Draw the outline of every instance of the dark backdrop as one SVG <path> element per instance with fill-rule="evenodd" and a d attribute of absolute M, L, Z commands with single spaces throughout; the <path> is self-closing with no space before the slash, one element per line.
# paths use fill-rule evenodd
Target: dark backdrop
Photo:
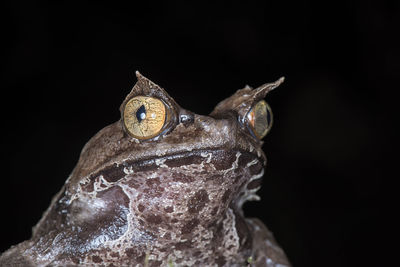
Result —
<path fill-rule="evenodd" d="M 396 189 L 390 191 L 390 182 L 397 177 L 388 170 L 399 159 L 395 152 L 393 127 L 398 101 L 395 94 L 399 87 L 395 78 L 399 71 L 399 1 L 275 1 L 210 4 L 179 2 L 125 4 L 113 2 L 105 3 L 81 1 L 75 4 L 65 1 L 52 2 L 15 1 L 7 6 L 3 4 L 2 59 L 1 98 L 2 130 L 1 149 L 3 158 L 1 170 L 1 250 L 30 237 L 31 228 L 39 219 L 53 196 L 61 187 L 77 161 L 81 148 L 98 130 L 119 119 L 119 105 L 136 81 L 133 71 L 138 70 L 166 89 L 181 106 L 200 114 L 208 114 L 218 102 L 246 84 L 254 86 L 285 76 L 286 82 L 266 98 L 274 112 L 275 123 L 271 132 L 266 138 L 264 148 L 269 161 L 261 192 L 262 201 L 245 205 L 248 216 L 258 216 L 269 226 L 295 266 L 380 266 L 388 262 L 395 247 L 389 241 L 393 239 L 391 214 L 398 212 L 393 206 Z"/>

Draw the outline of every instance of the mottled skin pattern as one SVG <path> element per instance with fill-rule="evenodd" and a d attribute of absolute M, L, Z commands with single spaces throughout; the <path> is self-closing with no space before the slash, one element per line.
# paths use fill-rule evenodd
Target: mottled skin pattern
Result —
<path fill-rule="evenodd" d="M 0 266 L 68 266 L 79 265 L 128 266 L 289 266 L 289 262 L 266 227 L 258 219 L 244 219 L 241 206 L 245 201 L 259 199 L 254 193 L 259 189 L 266 158 L 261 149 L 262 142 L 252 135 L 247 126 L 245 116 L 253 105 L 281 83 L 282 79 L 274 83 L 264 85 L 254 90 L 249 87 L 238 91 L 234 95 L 220 103 L 209 116 L 197 115 L 183 109 L 161 88 L 137 72 L 138 81 L 121 106 L 121 113 L 128 99 L 139 95 L 156 97 L 162 100 L 168 108 L 167 122 L 161 134 L 149 140 L 138 140 L 128 135 L 121 120 L 108 126 L 95 135 L 84 147 L 77 165 L 61 190 L 53 199 L 50 206 L 34 229 L 32 238 L 13 247 L 0 256 Z"/>

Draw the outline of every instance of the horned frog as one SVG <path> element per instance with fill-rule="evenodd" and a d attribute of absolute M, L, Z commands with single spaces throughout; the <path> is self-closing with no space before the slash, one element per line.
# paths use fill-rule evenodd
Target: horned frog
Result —
<path fill-rule="evenodd" d="M 98 132 L 83 148 L 79 161 L 59 193 L 55 195 L 50 206 L 34 229 L 32 238 L 12 247 L 0 256 L 0 266 L 59 266 L 84 265 L 121 266 L 290 266 L 285 254 L 275 241 L 271 233 L 259 219 L 244 218 L 242 206 L 245 201 L 258 199 L 257 195 L 267 158 L 261 149 L 262 140 L 272 126 L 272 114 L 269 106 L 263 99 L 267 93 L 283 82 L 283 78 L 273 83 L 266 84 L 254 89 L 246 87 L 218 104 L 209 116 L 198 115 L 182 108 L 160 87 L 137 72 L 137 82 L 120 107 L 121 119 Z"/>

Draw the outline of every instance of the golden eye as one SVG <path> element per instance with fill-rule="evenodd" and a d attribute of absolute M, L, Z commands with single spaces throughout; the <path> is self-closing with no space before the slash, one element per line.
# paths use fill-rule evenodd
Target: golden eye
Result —
<path fill-rule="evenodd" d="M 247 117 L 248 123 L 252 131 L 256 136 L 257 138 L 261 139 L 268 133 L 272 126 L 272 113 L 271 109 L 265 100 L 261 100 L 254 106 L 252 108 L 247 115 Z"/>
<path fill-rule="evenodd" d="M 148 139 L 157 136 L 161 131 L 164 125 L 166 118 L 166 108 L 164 104 L 161 100 L 151 97 L 142 96 L 138 96 L 131 99 L 126 103 L 123 114 L 123 118 L 125 127 L 129 133 L 129 134 L 138 139 Z"/>

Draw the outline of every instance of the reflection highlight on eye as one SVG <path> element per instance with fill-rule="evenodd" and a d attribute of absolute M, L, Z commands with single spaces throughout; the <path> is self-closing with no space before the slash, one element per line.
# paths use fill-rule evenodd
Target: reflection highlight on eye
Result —
<path fill-rule="evenodd" d="M 266 136 L 266 135 L 270 130 L 272 126 L 273 116 L 272 118 L 272 113 L 271 109 L 265 100 L 261 100 L 255 105 L 252 108 L 249 112 L 246 117 L 247 117 L 248 125 L 250 126 L 251 130 L 257 138 L 261 139 Z"/>
<path fill-rule="evenodd" d="M 124 125 L 129 134 L 134 137 L 138 139 L 148 139 L 157 136 L 161 131 L 165 123 L 166 117 L 166 108 L 163 102 L 156 98 L 144 96 L 136 96 L 128 101 L 124 107 L 123 118 Z"/>

